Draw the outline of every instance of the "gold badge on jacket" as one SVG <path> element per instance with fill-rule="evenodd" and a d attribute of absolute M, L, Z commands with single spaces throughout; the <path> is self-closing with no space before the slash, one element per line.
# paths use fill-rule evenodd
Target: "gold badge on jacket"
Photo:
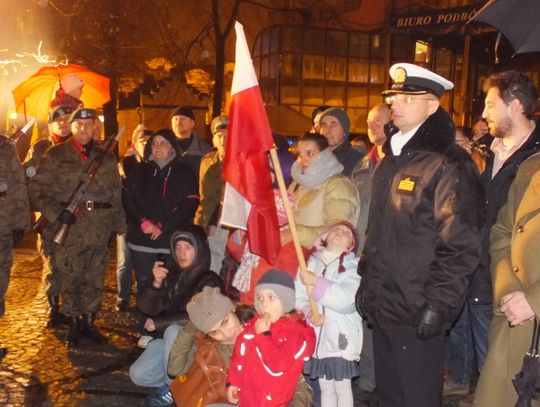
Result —
<path fill-rule="evenodd" d="M 403 194 L 410 194 L 410 195 L 414 194 L 414 191 L 419 177 L 405 174 L 403 174 L 400 179 L 397 186 L 397 192 Z"/>

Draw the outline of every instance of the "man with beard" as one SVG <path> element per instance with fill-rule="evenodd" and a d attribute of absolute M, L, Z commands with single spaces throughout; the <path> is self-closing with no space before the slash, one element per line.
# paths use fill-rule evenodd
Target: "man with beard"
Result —
<path fill-rule="evenodd" d="M 490 76 L 483 115 L 489 125 L 490 134 L 495 138 L 490 147 L 485 171 L 481 177 L 486 196 L 485 207 L 486 223 L 482 233 L 482 250 L 481 261 L 472 278 L 468 296 L 468 305 L 478 370 L 481 371 L 486 358 L 489 327 L 492 315 L 492 293 L 490 267 L 489 242 L 490 231 L 502 206 L 506 203 L 509 189 L 522 162 L 540 150 L 540 131 L 532 117 L 536 106 L 537 92 L 529 77 L 519 71 L 504 71 Z"/>
<path fill-rule="evenodd" d="M 392 122 L 386 126 L 387 140 L 383 147 L 385 155 L 374 174 L 368 227 L 364 251 L 358 270 L 362 278 L 357 295 L 357 308 L 373 327 L 374 360 L 378 399 L 380 407 L 434 407 L 442 404 L 445 331 L 460 312 L 465 300 L 469 276 L 477 266 L 480 249 L 481 207 L 483 198 L 475 165 L 465 151 L 454 143 L 455 127 L 450 117 L 439 104 L 444 91 L 454 87 L 450 81 L 422 67 L 399 62 L 389 69 L 394 85 L 383 93 L 391 109 Z"/>

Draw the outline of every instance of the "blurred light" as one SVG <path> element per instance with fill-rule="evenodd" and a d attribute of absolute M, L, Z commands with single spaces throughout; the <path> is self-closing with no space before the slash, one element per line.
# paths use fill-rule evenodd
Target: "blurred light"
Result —
<path fill-rule="evenodd" d="M 9 119 L 12 120 L 16 120 L 18 117 L 18 113 L 14 112 L 10 112 L 9 115 Z"/>
<path fill-rule="evenodd" d="M 104 115 L 99 115 L 98 118 L 103 124 L 104 122 Z"/>

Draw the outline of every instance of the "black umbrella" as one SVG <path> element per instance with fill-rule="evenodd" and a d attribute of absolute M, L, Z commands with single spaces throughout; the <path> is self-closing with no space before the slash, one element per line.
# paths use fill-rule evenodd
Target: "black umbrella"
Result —
<path fill-rule="evenodd" d="M 481 8 L 470 21 L 484 22 L 496 28 L 505 36 L 512 46 L 516 54 L 521 53 L 540 52 L 540 0 L 490 0 L 485 6 Z"/>
<path fill-rule="evenodd" d="M 540 363 L 538 349 L 540 334 L 540 326 L 535 318 L 531 347 L 529 351 L 524 356 L 522 369 L 515 377 L 512 381 L 518 395 L 518 400 L 515 407 L 531 407 L 531 399 L 538 399 L 540 390 Z"/>

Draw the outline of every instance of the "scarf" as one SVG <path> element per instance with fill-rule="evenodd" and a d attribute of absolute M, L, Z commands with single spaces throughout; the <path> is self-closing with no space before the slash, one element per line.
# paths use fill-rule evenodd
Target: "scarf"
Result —
<path fill-rule="evenodd" d="M 325 148 L 315 159 L 303 173 L 297 160 L 292 167 L 291 172 L 293 180 L 303 187 L 309 189 L 315 189 L 321 185 L 330 177 L 343 172 L 344 167 L 337 159 L 330 149 L 331 148 Z"/>

